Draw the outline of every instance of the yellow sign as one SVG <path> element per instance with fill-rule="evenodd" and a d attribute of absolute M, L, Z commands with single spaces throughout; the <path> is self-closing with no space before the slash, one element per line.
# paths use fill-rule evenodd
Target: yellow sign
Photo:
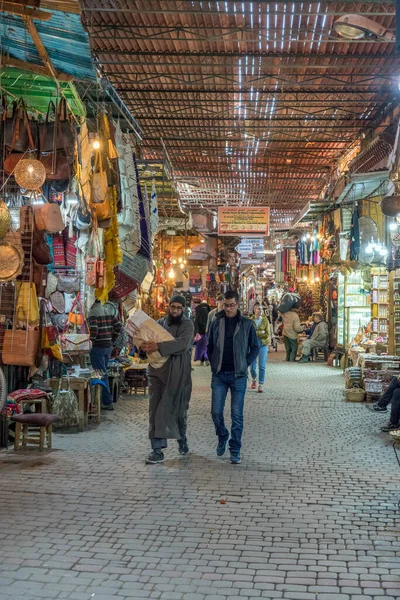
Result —
<path fill-rule="evenodd" d="M 218 208 L 218 235 L 242 235 L 269 236 L 269 219 L 270 211 L 269 207 L 233 207 L 226 206 Z"/>

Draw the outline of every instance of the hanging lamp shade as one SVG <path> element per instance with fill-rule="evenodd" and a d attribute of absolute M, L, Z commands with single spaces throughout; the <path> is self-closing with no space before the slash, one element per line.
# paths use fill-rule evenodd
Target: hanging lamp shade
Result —
<path fill-rule="evenodd" d="M 36 190 L 42 186 L 46 178 L 46 171 L 44 166 L 39 160 L 28 158 L 26 159 L 21 159 L 18 163 L 14 171 L 14 176 L 17 183 L 20 187 L 29 190 Z"/>
<path fill-rule="evenodd" d="M 400 215 L 400 195 L 393 195 L 384 197 L 380 204 L 382 212 L 385 216 L 390 217 L 396 217 Z"/>

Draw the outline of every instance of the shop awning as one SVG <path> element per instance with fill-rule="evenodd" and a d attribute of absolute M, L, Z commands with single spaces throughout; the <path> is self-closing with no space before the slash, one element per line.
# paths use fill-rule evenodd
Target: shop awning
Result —
<path fill-rule="evenodd" d="M 389 183 L 389 170 L 384 170 L 373 173 L 362 173 L 351 175 L 342 192 L 336 200 L 336 204 L 343 204 L 362 200 L 369 197 L 381 195 L 386 195 Z"/>

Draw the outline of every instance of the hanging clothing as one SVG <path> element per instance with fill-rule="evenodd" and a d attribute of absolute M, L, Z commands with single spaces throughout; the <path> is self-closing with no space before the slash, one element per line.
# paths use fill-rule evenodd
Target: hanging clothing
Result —
<path fill-rule="evenodd" d="M 359 219 L 359 211 L 358 206 L 355 206 L 353 211 L 351 223 L 350 253 L 350 260 L 358 261 L 360 249 L 360 242 Z"/>

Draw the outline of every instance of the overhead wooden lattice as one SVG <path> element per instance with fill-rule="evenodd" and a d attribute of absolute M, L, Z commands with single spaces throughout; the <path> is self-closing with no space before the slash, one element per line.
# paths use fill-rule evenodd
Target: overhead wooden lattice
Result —
<path fill-rule="evenodd" d="M 261 0 L 241 1 L 81 0 L 82 16 L 99 69 L 112 83 L 143 129 L 143 159 L 162 159 L 162 138 L 172 163 L 182 206 L 212 209 L 221 204 L 271 205 L 275 227 L 291 221 L 306 203 L 318 199 L 340 157 L 379 121 L 382 112 L 397 103 L 397 82 L 400 60 L 394 53 L 394 42 L 369 39 L 353 41 L 337 37 L 332 26 L 339 16 L 350 12 L 368 16 L 393 33 L 396 2 L 335 2 L 267 1 Z"/>

